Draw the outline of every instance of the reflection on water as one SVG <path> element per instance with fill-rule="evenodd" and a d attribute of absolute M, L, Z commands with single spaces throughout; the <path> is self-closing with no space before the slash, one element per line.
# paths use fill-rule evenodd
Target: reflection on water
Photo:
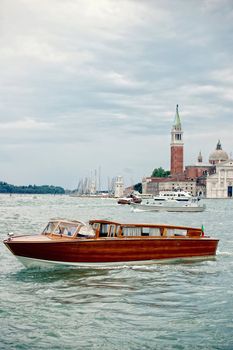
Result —
<path fill-rule="evenodd" d="M 27 282 L 32 282 L 36 280 L 38 282 L 47 284 L 51 282 L 52 283 L 59 279 L 60 282 L 61 278 L 63 281 L 76 280 L 85 279 L 91 276 L 97 275 L 97 274 L 101 276 L 105 274 L 105 270 L 95 270 L 68 268 L 64 267 L 59 269 L 48 269 L 44 270 L 38 269 L 23 269 L 16 272 L 10 275 L 10 278 L 18 281 Z"/>
<path fill-rule="evenodd" d="M 0 196 L 0 232 L 1 240 L 6 237 L 7 232 L 24 233 L 40 233 L 50 218 L 57 217 L 86 220 L 93 218 L 105 218 L 128 222 L 161 222 L 201 227 L 203 223 L 207 234 L 221 238 L 216 260 L 188 263 L 167 264 L 144 266 L 134 266 L 110 269 L 85 269 L 63 268 L 47 270 L 26 270 L 1 243 L 0 251 L 0 272 L 1 276 L 0 293 L 0 307 L 1 327 L 0 339 L 1 349 L 154 349 L 233 349 L 232 319 L 233 299 L 233 260 L 232 217 L 233 201 L 206 201 L 207 209 L 204 213 L 172 213 L 132 213 L 129 207 L 118 206 L 114 200 L 81 199 L 65 196 L 6 196 Z"/>

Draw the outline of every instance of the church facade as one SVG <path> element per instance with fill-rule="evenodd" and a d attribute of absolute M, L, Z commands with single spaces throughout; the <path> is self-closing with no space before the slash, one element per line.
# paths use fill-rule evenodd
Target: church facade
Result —
<path fill-rule="evenodd" d="M 206 181 L 206 197 L 209 198 L 233 198 L 233 161 L 232 159 L 228 159 L 227 161 L 220 162 L 215 165 L 215 173 L 211 175 L 208 175 Z"/>

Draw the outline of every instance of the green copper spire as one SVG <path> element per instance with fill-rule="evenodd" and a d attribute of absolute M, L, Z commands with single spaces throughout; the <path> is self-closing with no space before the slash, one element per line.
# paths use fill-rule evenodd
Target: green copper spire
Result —
<path fill-rule="evenodd" d="M 176 130 L 181 130 L 181 123 L 179 114 L 178 109 L 178 105 L 177 103 L 176 109 L 176 113 L 174 123 L 174 125 L 173 125 Z"/>

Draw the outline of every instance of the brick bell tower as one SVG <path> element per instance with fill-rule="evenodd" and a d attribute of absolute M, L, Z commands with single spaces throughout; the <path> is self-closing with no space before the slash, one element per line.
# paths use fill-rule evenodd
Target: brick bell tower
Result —
<path fill-rule="evenodd" d="M 183 164 L 183 133 L 180 120 L 178 109 L 178 104 L 176 107 L 176 113 L 174 122 L 172 127 L 171 134 L 171 167 L 170 169 L 171 175 L 179 175 L 183 174 L 184 169 Z"/>

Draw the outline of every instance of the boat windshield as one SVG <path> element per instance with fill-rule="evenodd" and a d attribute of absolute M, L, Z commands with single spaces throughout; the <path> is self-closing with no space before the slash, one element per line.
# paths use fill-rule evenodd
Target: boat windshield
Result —
<path fill-rule="evenodd" d="M 49 222 L 43 231 L 42 234 L 51 234 L 55 229 L 57 225 L 57 222 Z"/>
<path fill-rule="evenodd" d="M 46 235 L 53 234 L 58 235 L 64 237 L 86 237 L 90 238 L 95 236 L 95 233 L 92 227 L 82 222 L 74 221 L 75 222 L 69 221 L 71 222 L 63 221 L 52 221 L 48 223 L 48 224 L 42 233 L 42 234 Z"/>
<path fill-rule="evenodd" d="M 69 236 L 71 237 L 75 235 L 76 233 L 76 232 L 80 226 L 80 223 L 65 222 L 61 221 L 59 222 L 49 222 L 45 229 L 44 228 L 43 234 L 47 235 L 50 234 L 55 234 L 65 236 Z"/>

